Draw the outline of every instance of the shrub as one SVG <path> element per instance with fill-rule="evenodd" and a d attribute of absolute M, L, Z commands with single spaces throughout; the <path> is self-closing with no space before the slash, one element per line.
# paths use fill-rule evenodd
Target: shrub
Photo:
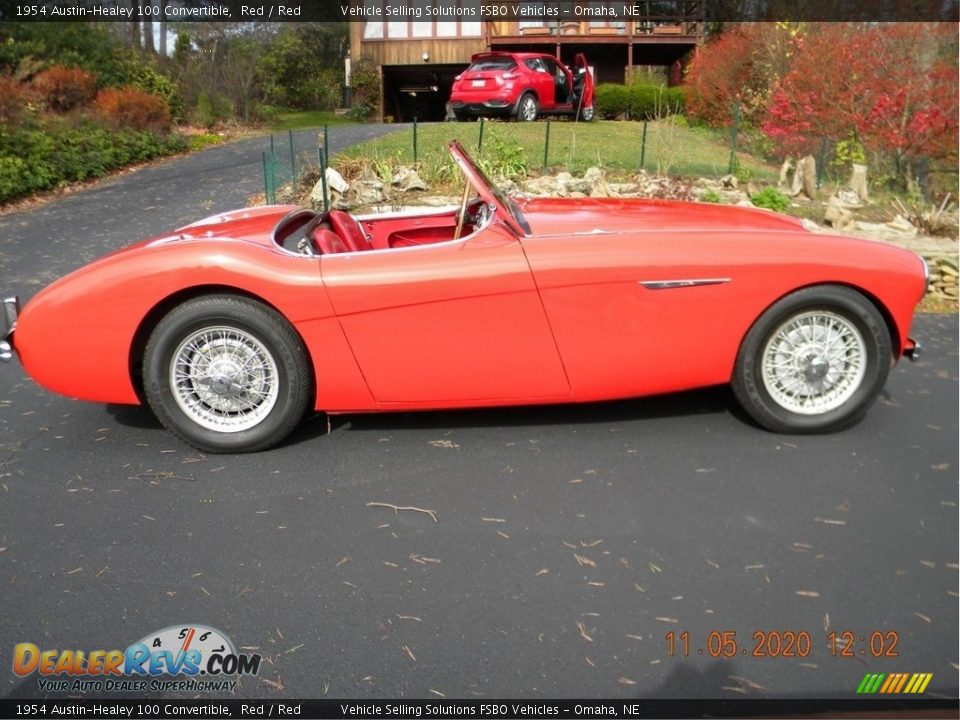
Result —
<path fill-rule="evenodd" d="M 174 120 L 178 121 L 183 119 L 185 111 L 184 101 L 174 81 L 165 75 L 159 72 L 150 65 L 137 59 L 130 65 L 130 85 L 146 93 L 163 98 L 167 105 Z"/>
<path fill-rule="evenodd" d="M 629 89 L 623 85 L 606 83 L 596 86 L 594 102 L 596 111 L 603 119 L 614 119 L 624 114 L 628 111 L 630 103 Z"/>
<path fill-rule="evenodd" d="M 132 86 L 126 86 L 119 88 L 107 88 L 99 92 L 94 103 L 97 110 L 115 127 L 130 127 L 137 130 L 153 129 L 167 131 L 171 123 L 170 112 L 166 102 L 162 97 L 144 92 Z"/>
<path fill-rule="evenodd" d="M 12 127 L 17 125 L 22 115 L 26 99 L 23 87 L 13 78 L 7 75 L 0 75 L 0 123 Z"/>
<path fill-rule="evenodd" d="M 788 196 L 774 188 L 767 188 L 751 196 L 751 202 L 757 207 L 768 209 L 777 212 L 782 212 L 786 211 L 790 204 L 790 200 Z"/>
<path fill-rule="evenodd" d="M 196 106 L 194 110 L 192 119 L 193 123 L 201 127 L 212 128 L 219 122 L 226 120 L 232 113 L 232 108 L 228 100 L 221 95 L 214 93 L 209 93 L 204 90 L 199 93 Z"/>
<path fill-rule="evenodd" d="M 62 184 L 97 177 L 118 168 L 182 150 L 187 146 L 182 136 L 176 134 L 162 135 L 152 132 L 141 132 L 128 127 L 116 130 L 86 119 L 75 124 L 71 122 L 54 122 L 41 129 L 22 129 L 12 132 L 0 129 L 0 202 L 56 187 Z"/>
<path fill-rule="evenodd" d="M 352 107 L 349 115 L 351 119 L 364 120 L 371 118 L 378 113 L 380 104 L 380 79 L 375 61 L 368 57 L 362 57 L 354 64 L 351 78 L 352 88 Z"/>
<path fill-rule="evenodd" d="M 48 108 L 57 112 L 66 112 L 78 106 L 87 104 L 96 96 L 96 79 L 93 74 L 77 68 L 54 65 L 35 76 L 32 82 L 33 89 Z"/>
<path fill-rule="evenodd" d="M 710 188 L 705 191 L 701 198 L 702 201 L 704 202 L 717 204 L 722 202 L 722 198 L 716 190 Z"/>
<path fill-rule="evenodd" d="M 670 115 L 682 113 L 684 105 L 683 92 L 680 88 L 669 88 L 664 86 L 645 83 L 636 83 L 629 87 L 631 119 L 640 120 L 653 120 L 663 118 Z"/>

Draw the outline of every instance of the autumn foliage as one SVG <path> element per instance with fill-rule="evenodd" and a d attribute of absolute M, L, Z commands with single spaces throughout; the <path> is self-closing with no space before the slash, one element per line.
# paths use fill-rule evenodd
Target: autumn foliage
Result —
<path fill-rule="evenodd" d="M 94 103 L 95 107 L 100 114 L 116 127 L 130 127 L 137 130 L 153 129 L 158 130 L 170 129 L 171 115 L 166 102 L 162 97 L 144 92 L 134 87 L 126 86 L 118 88 L 107 88 L 99 92 Z"/>
<path fill-rule="evenodd" d="M 54 65 L 35 76 L 32 82 L 32 89 L 41 101 L 51 110 L 62 113 L 87 104 L 96 96 L 96 79 L 94 75 L 79 68 Z"/>
<path fill-rule="evenodd" d="M 4 74 L 0 74 L 0 125 L 15 126 L 22 114 L 26 96 L 23 87 L 11 76 Z"/>
<path fill-rule="evenodd" d="M 910 179 L 919 159 L 957 163 L 958 60 L 956 26 L 945 23 L 761 23 L 735 25 L 699 49 L 687 72 L 688 112 L 713 125 L 729 124 L 735 102 L 741 101 L 741 116 L 747 124 L 759 128 L 772 143 L 776 157 L 819 152 L 825 141 L 830 148 L 843 148 L 846 158 L 861 156 L 891 178 Z"/>
<path fill-rule="evenodd" d="M 796 38 L 793 43 L 794 57 L 788 73 L 774 86 L 762 130 L 785 154 L 812 151 L 825 139 L 834 142 L 851 141 L 859 143 L 871 155 L 887 158 L 895 175 L 907 172 L 912 161 L 920 157 L 946 159 L 956 156 L 958 91 L 955 27 L 940 23 L 892 23 L 855 27 L 839 24 L 826 24 Z"/>
<path fill-rule="evenodd" d="M 730 124 L 735 103 L 739 100 L 741 104 L 741 117 L 748 123 L 759 122 L 766 108 L 773 83 L 786 69 L 790 59 L 789 44 L 794 30 L 785 23 L 744 23 L 736 25 L 708 41 L 704 47 L 699 48 L 687 69 L 685 88 L 687 95 L 686 107 L 689 114 L 715 126 Z"/>

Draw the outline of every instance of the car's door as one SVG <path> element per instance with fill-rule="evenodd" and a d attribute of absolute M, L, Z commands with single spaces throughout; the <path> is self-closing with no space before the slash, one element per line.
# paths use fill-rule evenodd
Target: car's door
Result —
<path fill-rule="evenodd" d="M 354 355 L 374 397 L 383 406 L 481 405 L 568 397 L 569 387 L 530 269 L 518 240 L 504 228 L 495 225 L 463 240 L 414 247 L 321 256 L 321 274 Z M 319 378 L 317 383 L 336 382 L 336 378 Z"/>
<path fill-rule="evenodd" d="M 552 110 L 555 104 L 552 68 L 547 63 L 544 57 L 527 58 L 524 64 L 529 71 L 527 74 L 532 88 L 538 97 L 538 103 L 542 109 Z"/>
<path fill-rule="evenodd" d="M 551 109 L 555 109 L 556 107 L 566 105 L 570 103 L 570 95 L 572 87 L 572 77 L 569 71 L 563 64 L 558 62 L 551 58 L 544 58 L 544 63 L 548 70 L 552 78 L 554 97 Z"/>
<path fill-rule="evenodd" d="M 573 85 L 572 103 L 576 106 L 585 108 L 592 107 L 594 95 L 594 83 L 593 76 L 584 53 L 577 53 L 574 59 L 574 63 L 572 67 Z"/>

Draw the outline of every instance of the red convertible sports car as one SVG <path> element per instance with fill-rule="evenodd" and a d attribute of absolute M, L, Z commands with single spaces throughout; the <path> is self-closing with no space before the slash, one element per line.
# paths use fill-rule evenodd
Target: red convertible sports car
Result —
<path fill-rule="evenodd" d="M 926 288 L 925 263 L 911 252 L 859 239 L 809 233 L 796 220 L 762 210 L 670 201 L 611 199 L 537 199 L 504 196 L 454 141 L 450 149 L 467 179 L 460 208 L 426 214 L 355 217 L 338 210 L 322 213 L 285 205 L 253 208 L 217 215 L 108 255 L 49 285 L 21 310 L 15 297 L 4 302 L 0 318 L 0 357 L 16 354 L 36 382 L 71 397 L 108 403 L 148 403 L 165 426 L 190 444 L 212 453 L 263 450 L 281 441 L 310 409 L 336 413 L 580 402 L 648 395 L 726 383 L 758 424 L 778 432 L 818 432 L 844 428 L 862 417 L 883 386 L 892 362 L 920 351 L 908 334 L 914 309 Z"/>
<path fill-rule="evenodd" d="M 450 101 L 451 108 L 457 120 L 463 120 L 473 117 L 510 117 L 525 121 L 532 121 L 542 114 L 571 115 L 585 121 L 593 120 L 594 113 L 594 84 L 584 54 L 576 54 L 573 67 L 569 68 L 552 55 L 536 53 L 488 52 L 473 55 L 469 68 L 454 79 Z"/>

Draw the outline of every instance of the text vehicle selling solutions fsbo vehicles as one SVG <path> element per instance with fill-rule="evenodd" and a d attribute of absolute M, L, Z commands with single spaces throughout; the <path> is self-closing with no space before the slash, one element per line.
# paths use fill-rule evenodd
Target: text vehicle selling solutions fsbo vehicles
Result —
<path fill-rule="evenodd" d="M 21 309 L 16 297 L 7 298 L 0 313 L 0 358 L 17 355 L 29 374 L 43 386 L 71 397 L 107 403 L 148 403 L 165 426 L 187 442 L 209 452 L 258 451 L 280 442 L 309 410 L 344 413 L 580 402 L 651 395 L 731 382 L 738 400 L 759 424 L 774 431 L 803 433 L 841 429 L 859 420 L 880 392 L 893 362 L 920 352 L 908 329 L 927 282 L 925 262 L 912 252 L 866 240 L 809 232 L 795 219 L 756 209 L 658 200 L 509 197 L 493 185 L 456 141 L 449 148 L 466 178 L 461 206 L 427 213 L 355 217 L 338 209 L 320 213 L 297 207 L 267 206 L 220 214 L 120 250 L 75 271 L 41 291 Z"/>

